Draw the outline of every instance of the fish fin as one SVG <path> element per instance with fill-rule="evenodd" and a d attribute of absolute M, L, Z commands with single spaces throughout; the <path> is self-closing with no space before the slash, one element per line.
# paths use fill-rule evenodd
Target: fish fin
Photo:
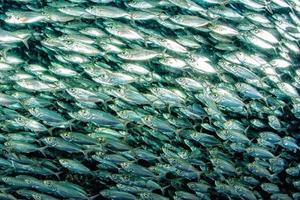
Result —
<path fill-rule="evenodd" d="M 220 3 L 220 5 L 226 7 L 226 5 L 230 3 L 230 0 L 224 0 L 224 1 Z M 232 6 L 230 6 L 234 8 L 236 7 Z"/>
<path fill-rule="evenodd" d="M 88 196 L 88 200 L 93 200 L 97 198 L 100 194 L 96 194 L 96 195 L 89 197 Z"/>
<path fill-rule="evenodd" d="M 198 124 L 195 123 L 192 127 L 193 130 L 197 131 Z M 199 132 L 202 133 L 203 129 L 203 127 L 201 125 L 200 128 Z"/>
<path fill-rule="evenodd" d="M 250 125 L 248 125 L 243 132 L 245 133 L 246 136 L 247 134 L 247 133 L 250 127 Z"/>
<path fill-rule="evenodd" d="M 30 5 L 26 5 L 27 8 L 32 11 L 42 12 L 43 10 L 44 9 L 37 8 L 33 6 Z"/>
<path fill-rule="evenodd" d="M 182 129 L 175 130 L 175 133 L 176 137 L 180 138 L 180 134 L 183 130 L 184 132 L 184 128 L 180 128 Z"/>
<path fill-rule="evenodd" d="M 170 186 L 168 185 L 166 186 L 165 186 L 160 189 L 163 195 L 165 195 L 165 193 L 166 189 Z"/>
<path fill-rule="evenodd" d="M 197 181 L 199 182 L 201 179 L 201 175 L 204 173 L 200 171 L 198 171 L 196 172 L 197 176 Z"/>
<path fill-rule="evenodd" d="M 144 37 L 144 41 L 146 48 L 148 46 L 147 43 L 147 42 L 151 43 L 151 40 L 149 38 L 151 37 L 146 35 Z"/>
<path fill-rule="evenodd" d="M 76 122 L 76 119 L 72 119 L 70 120 L 69 120 L 65 123 L 69 123 L 69 126 L 71 132 L 72 130 L 72 125 L 75 120 Z"/>
<path fill-rule="evenodd" d="M 130 17 L 130 25 L 134 27 L 136 27 L 136 25 L 135 21 L 132 16 L 133 15 L 129 15 Z"/>
<path fill-rule="evenodd" d="M 253 144 L 253 141 L 257 139 L 256 138 L 252 138 L 251 140 L 250 138 L 250 144 Z"/>
<path fill-rule="evenodd" d="M 170 56 L 167 54 L 167 48 L 164 48 L 162 52 L 162 56 L 161 54 L 162 58 L 166 58 Z"/>
<path fill-rule="evenodd" d="M 265 6 L 266 10 L 271 14 L 273 14 L 273 11 L 270 5 L 269 4 Z"/>
<path fill-rule="evenodd" d="M 53 130 L 57 127 L 52 127 L 48 129 L 48 134 L 49 132 L 50 136 L 53 136 Z"/>
<path fill-rule="evenodd" d="M 168 17 L 165 19 L 162 18 L 163 14 L 166 14 L 164 13 L 166 12 L 162 11 L 157 15 L 158 17 L 158 19 L 162 21 L 165 20 L 169 19 L 170 17 L 166 15 L 164 15 Z"/>
<path fill-rule="evenodd" d="M 246 119 L 247 118 L 248 120 L 250 115 L 251 116 L 254 114 L 251 112 L 251 108 L 250 107 L 246 105 L 245 108 L 245 109 L 247 113 Z"/>
<path fill-rule="evenodd" d="M 62 175 L 62 171 L 58 172 L 54 172 L 56 173 L 52 174 L 56 176 L 58 180 L 61 180 L 59 176 L 61 173 Z"/>
<path fill-rule="evenodd" d="M 133 121 L 127 120 L 123 120 L 121 121 L 126 129 L 125 131 L 127 132 L 127 125 L 131 123 Z"/>
<path fill-rule="evenodd" d="M 167 107 L 168 114 L 169 112 L 171 115 L 172 109 L 171 111 L 172 105 L 169 104 Z"/>
<path fill-rule="evenodd" d="M 236 170 L 236 174 L 240 176 L 244 173 L 244 171 L 242 167 L 237 167 Z"/>
<path fill-rule="evenodd" d="M 47 147 L 48 149 L 48 146 L 45 146 L 38 149 L 38 151 L 42 153 L 40 154 L 43 154 L 44 157 L 47 157 L 44 151 Z"/>
<path fill-rule="evenodd" d="M 276 182 L 276 178 L 277 180 L 278 178 L 277 174 L 273 174 L 268 177 L 267 178 L 269 181 L 274 182 L 272 181 Z"/>
<path fill-rule="evenodd" d="M 80 151 L 83 153 L 85 159 L 88 160 L 89 156 L 88 158 L 88 154 L 94 151 L 93 149 L 88 149 Z"/>
<path fill-rule="evenodd" d="M 276 48 L 276 47 L 271 48 L 273 49 L 276 55 L 278 55 L 279 54 Z"/>
<path fill-rule="evenodd" d="M 3 56 L 4 59 L 8 58 L 7 57 L 7 52 L 11 49 L 9 48 L 5 48 L 1 51 L 0 55 Z"/>
<path fill-rule="evenodd" d="M 43 145 L 42 144 L 41 140 L 36 140 L 36 141 L 39 145 Z M 39 136 L 36 132 L 35 134 L 38 136 Z"/>
<path fill-rule="evenodd" d="M 291 11 L 295 16 L 296 14 L 293 8 L 293 5 L 291 5 L 292 2 L 287 1 L 287 4 L 289 4 L 289 7 Z"/>
<path fill-rule="evenodd" d="M 269 107 L 268 101 L 268 97 L 272 96 L 270 95 L 269 95 L 265 97 L 264 96 L 263 100 L 267 107 Z"/>
<path fill-rule="evenodd" d="M 29 48 L 28 41 L 30 37 L 30 36 L 22 40 L 23 44 L 25 45 L 28 50 Z"/>

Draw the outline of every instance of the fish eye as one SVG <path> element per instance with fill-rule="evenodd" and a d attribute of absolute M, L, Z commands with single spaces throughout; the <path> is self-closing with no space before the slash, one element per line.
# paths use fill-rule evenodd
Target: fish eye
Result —
<path fill-rule="evenodd" d="M 177 80 L 180 82 L 183 82 L 185 80 L 181 77 L 176 79 Z"/>
<path fill-rule="evenodd" d="M 6 146 L 10 146 L 11 145 L 9 141 L 7 142 L 5 142 L 4 145 Z"/>
<path fill-rule="evenodd" d="M 217 98 L 219 96 L 215 93 L 213 93 L 212 96 L 213 98 Z"/>
<path fill-rule="evenodd" d="M 65 43 L 68 45 L 73 44 L 73 41 L 69 39 L 64 41 L 66 42 Z"/>
<path fill-rule="evenodd" d="M 151 117 L 150 116 L 146 116 L 145 119 L 147 121 L 151 121 Z"/>
<path fill-rule="evenodd" d="M 27 183 L 31 184 L 33 182 L 31 180 L 27 179 L 23 180 Z"/>
<path fill-rule="evenodd" d="M 104 78 L 106 77 L 106 74 L 102 73 L 104 74 L 101 74 L 97 77 Z"/>
<path fill-rule="evenodd" d="M 83 109 L 85 110 L 81 110 L 80 109 L 79 114 L 86 115 L 88 114 L 88 110 L 87 110 Z"/>
<path fill-rule="evenodd" d="M 4 181 L 8 181 L 10 179 L 7 177 L 3 177 L 2 180 Z"/>
<path fill-rule="evenodd" d="M 18 119 L 17 117 L 15 121 L 21 123 L 25 122 L 25 119 L 24 119 L 20 117 Z"/>
<path fill-rule="evenodd" d="M 95 6 L 90 6 L 88 9 L 90 10 L 95 9 Z"/>
<path fill-rule="evenodd" d="M 105 155 L 105 153 L 103 152 L 96 152 L 96 155 Z"/>
<path fill-rule="evenodd" d="M 145 193 L 144 192 L 143 197 L 149 198 L 151 196 L 147 193 Z"/>
<path fill-rule="evenodd" d="M 195 62 L 195 59 L 191 57 L 187 60 L 190 62 Z"/>
<path fill-rule="evenodd" d="M 34 194 L 33 193 L 33 198 L 36 200 L 42 200 L 42 197 L 40 195 Z"/>
<path fill-rule="evenodd" d="M 74 92 L 75 91 L 74 88 L 70 88 L 69 90 L 70 92 Z"/>
<path fill-rule="evenodd" d="M 130 165 L 127 163 L 122 163 L 121 166 L 124 167 L 128 167 Z"/>
<path fill-rule="evenodd" d="M 88 110 L 84 110 L 83 113 L 84 114 L 86 115 L 89 114 Z"/>
<path fill-rule="evenodd" d="M 172 162 L 175 161 L 175 158 L 172 157 L 168 159 Z"/>
<path fill-rule="evenodd" d="M 11 20 L 16 19 L 16 16 L 10 15 L 12 16 L 8 16 L 7 19 Z"/>
<path fill-rule="evenodd" d="M 67 132 L 65 133 L 60 134 L 65 137 L 70 137 L 70 133 Z"/>
<path fill-rule="evenodd" d="M 124 117 L 128 117 L 127 113 L 125 111 L 121 111 L 120 114 L 120 115 Z"/>
<path fill-rule="evenodd" d="M 48 186 L 50 186 L 51 185 L 49 181 L 45 180 L 47 181 L 44 181 L 44 184 Z"/>
<path fill-rule="evenodd" d="M 66 160 L 62 159 L 58 160 L 63 164 L 67 163 L 66 162 Z"/>

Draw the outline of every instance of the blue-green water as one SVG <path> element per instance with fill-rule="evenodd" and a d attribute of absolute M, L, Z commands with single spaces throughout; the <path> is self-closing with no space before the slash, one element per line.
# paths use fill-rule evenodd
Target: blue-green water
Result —
<path fill-rule="evenodd" d="M 137 0 L 125 1 L 103 0 L 1 0 L 0 5 L 0 120 L 0 148 L 0 199 L 158 199 L 275 199 L 300 199 L 299 126 L 300 111 L 299 96 L 299 76 L 300 2 L 295 0 L 270 1 L 254 0 Z"/>

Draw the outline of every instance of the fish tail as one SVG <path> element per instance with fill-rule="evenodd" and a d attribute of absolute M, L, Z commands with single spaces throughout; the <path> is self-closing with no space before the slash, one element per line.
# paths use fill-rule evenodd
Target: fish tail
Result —
<path fill-rule="evenodd" d="M 45 153 L 45 149 L 49 146 L 45 146 L 38 149 L 38 151 L 45 157 L 47 157 Z"/>
<path fill-rule="evenodd" d="M 23 43 L 28 50 L 29 48 L 28 41 L 31 36 L 29 36 L 23 39 L 22 40 Z"/>

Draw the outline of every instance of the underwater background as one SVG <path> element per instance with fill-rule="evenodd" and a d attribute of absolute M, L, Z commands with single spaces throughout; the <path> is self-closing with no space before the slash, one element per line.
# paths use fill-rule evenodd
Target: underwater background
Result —
<path fill-rule="evenodd" d="M 65 0 L 0 0 L 0 199 L 7 200 L 23 199 L 46 200 L 65 199 L 82 200 L 104 199 L 127 200 L 143 199 L 152 200 L 242 199 L 247 200 L 265 199 L 278 200 L 300 199 L 300 155 L 299 151 L 300 87 L 299 49 L 300 29 L 300 0 Z"/>

